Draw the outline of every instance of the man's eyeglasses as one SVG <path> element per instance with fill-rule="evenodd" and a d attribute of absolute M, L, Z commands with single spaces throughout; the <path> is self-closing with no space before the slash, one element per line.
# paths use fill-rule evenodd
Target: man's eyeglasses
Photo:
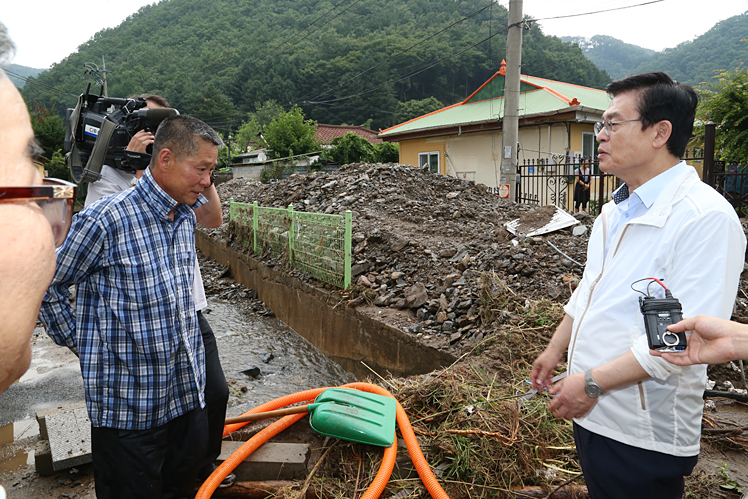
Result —
<path fill-rule="evenodd" d="M 44 215 L 50 223 L 55 243 L 58 248 L 63 242 L 71 225 L 74 205 L 77 189 L 75 184 L 60 179 L 44 178 L 43 185 L 29 186 L 20 186 L 6 187 L 0 186 L 0 202 L 29 200 L 34 201 L 40 206 Z"/>
<path fill-rule="evenodd" d="M 604 127 L 607 135 L 611 135 L 613 131 L 613 126 L 618 124 L 630 122 L 643 121 L 640 119 L 636 119 L 617 121 L 613 121 L 606 119 L 600 122 L 596 122 L 594 125 L 594 130 L 596 135 L 600 133 Z"/>

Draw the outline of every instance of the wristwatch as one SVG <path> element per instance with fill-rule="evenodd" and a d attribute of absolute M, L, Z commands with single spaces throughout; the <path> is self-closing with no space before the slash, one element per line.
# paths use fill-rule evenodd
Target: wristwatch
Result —
<path fill-rule="evenodd" d="M 597 398 L 604 393 L 599 384 L 595 382 L 591 374 L 591 369 L 586 371 L 584 375 L 585 385 L 585 392 L 589 397 L 593 398 Z"/>

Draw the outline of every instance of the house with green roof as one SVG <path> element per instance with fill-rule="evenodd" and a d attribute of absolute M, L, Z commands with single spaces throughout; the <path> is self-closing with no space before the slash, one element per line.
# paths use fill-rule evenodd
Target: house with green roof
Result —
<path fill-rule="evenodd" d="M 431 167 L 432 171 L 467 179 L 497 188 L 501 162 L 505 75 L 506 62 L 502 61 L 501 69 L 464 101 L 389 128 L 379 133 L 380 139 L 400 143 L 400 163 Z M 605 91 L 521 74 L 519 121 L 519 149 L 518 158 L 520 165 L 525 160 L 543 160 L 547 164 L 566 163 L 568 158 L 595 156 L 597 145 L 593 128 L 594 123 L 601 119 L 611 100 Z"/>

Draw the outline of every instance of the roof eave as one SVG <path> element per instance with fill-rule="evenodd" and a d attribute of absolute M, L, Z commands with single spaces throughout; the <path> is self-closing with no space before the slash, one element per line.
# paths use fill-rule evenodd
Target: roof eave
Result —
<path fill-rule="evenodd" d="M 465 133 L 482 131 L 503 128 L 502 120 L 483 120 L 485 121 L 460 123 L 434 127 L 422 128 L 400 133 L 390 132 L 386 135 L 380 133 L 378 137 L 392 141 L 448 135 L 461 132 Z M 579 123 L 593 123 L 602 119 L 603 110 L 579 105 L 544 113 L 520 116 L 520 126 L 532 125 L 541 123 L 549 118 L 555 117 L 559 118 L 555 122 L 575 121 Z"/>

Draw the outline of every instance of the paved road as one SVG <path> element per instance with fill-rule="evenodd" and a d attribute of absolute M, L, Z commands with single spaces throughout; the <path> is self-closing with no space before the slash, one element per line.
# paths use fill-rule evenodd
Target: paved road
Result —
<path fill-rule="evenodd" d="M 84 401 L 83 383 L 78 358 L 66 348 L 58 346 L 48 337 L 42 328 L 36 328 L 32 337 L 32 363 L 26 374 L 16 383 L 10 386 L 6 392 L 0 394 L 0 426 L 13 422 L 35 417 L 36 411 Z"/>

